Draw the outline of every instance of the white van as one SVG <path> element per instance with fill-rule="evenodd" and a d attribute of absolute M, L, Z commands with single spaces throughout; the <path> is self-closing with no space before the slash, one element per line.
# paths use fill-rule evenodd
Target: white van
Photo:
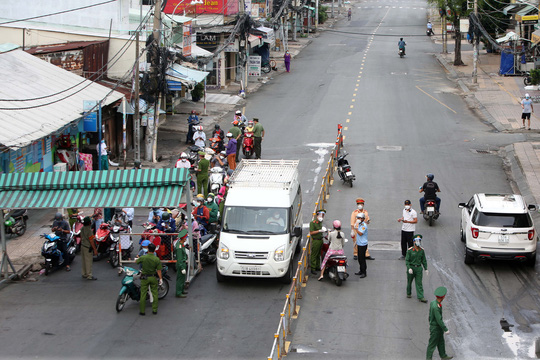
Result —
<path fill-rule="evenodd" d="M 302 225 L 302 196 L 298 176 L 298 160 L 247 160 L 243 159 L 231 177 L 228 193 L 225 202 L 217 258 L 216 275 L 218 283 L 229 277 L 247 277 L 282 278 L 285 283 L 290 283 L 294 274 L 293 258 L 295 253 L 301 249 Z"/>

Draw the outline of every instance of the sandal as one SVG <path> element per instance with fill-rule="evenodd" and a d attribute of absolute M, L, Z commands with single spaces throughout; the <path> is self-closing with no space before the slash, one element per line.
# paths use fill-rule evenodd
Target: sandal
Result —
<path fill-rule="evenodd" d="M 66 271 L 71 271 L 71 269 L 69 265 L 66 266 Z"/>
<path fill-rule="evenodd" d="M 320 281 L 324 278 L 322 277 L 320 277 L 316 280 Z"/>

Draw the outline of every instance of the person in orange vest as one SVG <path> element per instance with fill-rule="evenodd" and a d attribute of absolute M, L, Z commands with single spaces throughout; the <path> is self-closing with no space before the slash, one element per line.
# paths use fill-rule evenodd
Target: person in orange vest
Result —
<path fill-rule="evenodd" d="M 356 233 L 354 230 L 355 225 L 357 220 L 356 215 L 359 213 L 364 213 L 365 217 L 365 223 L 368 224 L 370 223 L 370 219 L 367 211 L 364 207 L 365 201 L 363 198 L 357 198 L 356 200 L 357 208 L 351 214 L 350 225 L 351 223 L 351 236 L 353 240 L 354 246 L 353 252 L 354 260 L 358 260 L 358 250 L 355 239 L 356 237 Z M 368 250 L 366 250 L 366 259 L 371 260 L 375 260 L 375 258 L 371 257 Z"/>

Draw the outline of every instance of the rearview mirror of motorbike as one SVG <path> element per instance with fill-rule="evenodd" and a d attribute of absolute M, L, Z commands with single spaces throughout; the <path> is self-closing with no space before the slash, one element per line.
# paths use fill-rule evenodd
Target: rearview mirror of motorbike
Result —
<path fill-rule="evenodd" d="M 466 203 L 459 203 L 458 206 L 460 208 L 465 208 L 466 207 Z"/>
<path fill-rule="evenodd" d="M 537 205 L 532 204 L 528 205 L 529 212 L 530 211 L 536 211 L 537 207 Z"/>

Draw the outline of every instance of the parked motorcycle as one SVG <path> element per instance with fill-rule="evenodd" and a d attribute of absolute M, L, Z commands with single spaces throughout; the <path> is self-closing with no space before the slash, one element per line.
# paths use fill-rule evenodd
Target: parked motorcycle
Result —
<path fill-rule="evenodd" d="M 348 162 L 345 158 L 348 154 L 347 152 L 343 152 L 343 154 L 337 157 L 337 166 L 338 174 L 341 180 L 345 183 L 349 183 L 350 187 L 354 186 L 353 185 L 353 182 L 356 178 L 354 174 L 352 172 L 351 167 Z"/>
<path fill-rule="evenodd" d="M 215 262 L 217 258 L 216 256 L 218 247 L 218 238 L 217 233 L 208 233 L 200 238 L 199 242 L 200 246 L 200 256 L 201 262 L 204 262 L 206 264 L 211 264 Z"/>
<path fill-rule="evenodd" d="M 346 271 L 347 265 L 348 267 L 347 261 L 347 257 L 344 255 L 331 255 L 328 259 L 325 266 L 325 273 L 328 274 L 329 278 L 334 281 L 337 286 L 341 286 L 343 281 L 347 281 L 345 280 L 350 276 Z"/>
<path fill-rule="evenodd" d="M 225 173 L 224 169 L 218 166 L 215 166 L 210 170 L 209 183 L 210 192 L 216 195 L 224 184 Z"/>
<path fill-rule="evenodd" d="M 243 154 L 245 158 L 249 158 L 253 155 L 254 149 L 254 143 L 253 132 L 245 132 L 244 135 L 242 143 L 242 148 Z"/>
<path fill-rule="evenodd" d="M 81 214 L 77 215 L 76 222 L 73 224 L 72 229 L 72 235 L 75 243 L 76 249 L 76 253 L 79 253 L 81 249 L 81 235 L 80 233 L 84 225 L 83 224 L 83 217 Z"/>
<path fill-rule="evenodd" d="M 74 241 L 72 237 L 68 237 L 67 246 L 67 254 L 62 254 L 58 247 L 58 241 L 60 241 L 60 237 L 53 233 L 49 234 L 43 234 L 39 236 L 45 238 L 45 241 L 42 247 L 41 253 L 45 260 L 45 275 L 49 274 L 55 269 L 65 266 L 68 262 L 65 257 L 71 257 L 69 263 L 73 260 L 75 256 L 76 248 Z M 62 255 L 62 262 L 59 261 Z"/>
<path fill-rule="evenodd" d="M 112 224 L 110 230 L 110 235 L 111 242 L 109 250 L 109 261 L 110 265 L 114 268 L 119 266 L 120 248 L 122 249 L 122 260 L 126 260 L 130 259 L 133 248 L 133 244 L 131 236 L 131 229 L 128 225 Z"/>
<path fill-rule="evenodd" d="M 197 166 L 199 159 L 198 151 L 204 151 L 204 148 L 195 145 L 191 145 L 189 149 L 188 160 L 190 161 L 191 165 L 191 169 L 193 169 Z"/>
<path fill-rule="evenodd" d="M 435 220 L 439 218 L 439 214 L 438 210 L 436 210 L 436 201 L 433 199 L 426 200 L 428 199 L 425 200 L 424 211 L 423 216 L 425 220 L 429 222 L 429 226 L 432 226 Z"/>
<path fill-rule="evenodd" d="M 14 234 L 18 236 L 22 236 L 25 232 L 27 227 L 26 222 L 28 219 L 28 213 L 26 209 L 17 209 L 10 211 L 6 212 L 4 218 L 5 231 L 6 235 L 10 234 Z"/>
<path fill-rule="evenodd" d="M 125 305 L 130 298 L 135 301 L 140 301 L 141 290 L 140 281 L 141 271 L 127 266 L 124 266 L 119 269 L 119 277 L 122 273 L 126 274 L 122 280 L 122 287 L 119 293 L 116 303 L 116 311 L 118 312 L 122 311 Z M 167 273 L 168 267 L 163 264 L 162 273 L 163 282 L 161 286 L 158 285 L 158 299 L 163 299 L 169 293 L 169 282 L 170 278 Z M 149 288 L 148 291 L 148 298 L 151 303 L 153 300 L 152 295 Z M 136 283 L 135 280 L 139 280 Z"/>

